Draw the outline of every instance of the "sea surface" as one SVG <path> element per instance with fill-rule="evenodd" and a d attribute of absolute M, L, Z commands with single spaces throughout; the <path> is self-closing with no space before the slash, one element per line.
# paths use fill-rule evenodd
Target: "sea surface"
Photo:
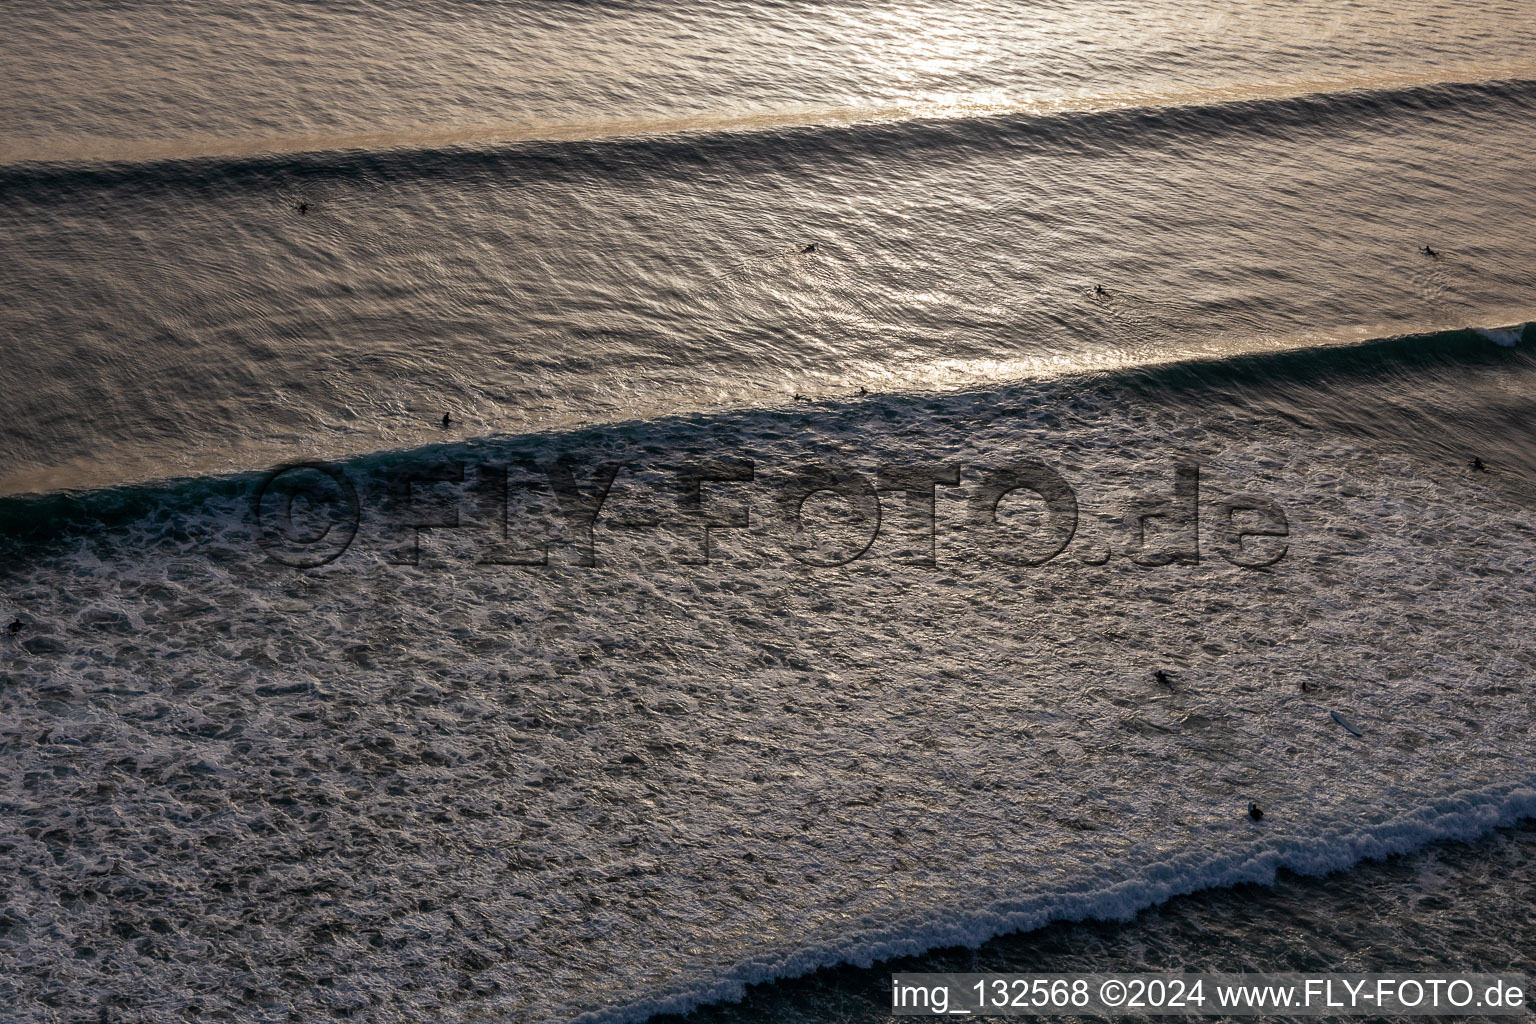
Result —
<path fill-rule="evenodd" d="M 1536 707 L 1536 175 L 1536 2 L 767 3 L 7 0 L 0 49 L 0 622 L 0 776 L 0 1006 L 17 1021 L 641 1021 L 694 1009 L 709 1021 L 878 1020 L 890 970 L 1536 970 Z"/>

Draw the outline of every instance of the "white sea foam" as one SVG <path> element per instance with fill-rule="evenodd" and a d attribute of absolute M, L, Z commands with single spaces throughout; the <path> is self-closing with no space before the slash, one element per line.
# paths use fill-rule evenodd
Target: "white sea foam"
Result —
<path fill-rule="evenodd" d="M 645 424 L 518 444 L 534 460 L 573 455 L 579 480 L 605 459 L 631 462 L 611 496 L 613 518 L 677 508 L 671 468 L 691 459 L 751 456 L 759 479 L 710 492 L 711 503 L 751 500 L 752 527 L 716 533 L 716 565 L 681 565 L 701 544 L 697 528 L 598 528 L 599 567 L 580 569 L 558 543 L 546 568 L 483 567 L 471 532 L 427 532 L 420 566 L 386 565 L 381 512 L 369 503 L 354 551 L 309 574 L 260 561 L 241 500 L 157 513 L 10 568 L 8 592 L 33 626 L 0 660 L 0 737 L 11 761 L 4 807 L 13 882 L 0 959 L 19 1006 L 92 1007 L 116 991 L 147 1017 L 226 1009 L 238 1021 L 350 1011 L 374 1019 L 628 1020 L 738 994 L 744 984 L 846 959 L 858 963 L 1076 916 L 1122 918 L 1180 892 L 1297 871 L 1321 872 L 1450 836 L 1470 836 L 1532 811 L 1532 642 L 1523 620 L 1536 594 L 1536 523 L 1479 479 L 1314 435 L 1292 437 L 1208 408 L 1158 410 L 1075 394 L 1025 390 Z M 962 485 L 939 488 L 938 567 L 902 564 L 922 539 L 898 494 L 869 556 L 841 569 L 810 569 L 786 554 L 772 489 L 810 465 L 959 464 Z M 1267 495 L 1289 518 L 1288 554 L 1269 570 L 1240 569 L 1207 549 L 1199 565 L 1138 566 L 1126 558 L 1125 508 L 1172 492 L 1175 459 L 1199 461 L 1207 532 L 1225 495 Z M 1054 465 L 1075 487 L 1083 518 L 1066 552 L 1043 567 L 1013 567 L 991 559 L 966 507 L 981 468 L 1032 458 Z M 515 531 L 532 530 L 554 498 L 540 490 L 510 518 Z M 1331 706 L 1370 726 L 1362 743 L 1328 719 Z M 457 450 L 470 464 L 511 452 L 474 444 Z M 1151 680 L 1156 666 L 1179 672 L 1173 692 Z M 1027 504 L 1003 509 L 1016 525 L 1034 521 Z"/>
<path fill-rule="evenodd" d="M 819 949 L 796 949 L 777 963 L 766 957 L 692 990 L 612 1011 L 584 1014 L 576 1019 L 589 1024 L 630 1024 L 661 1013 L 685 1013 L 699 1005 L 740 999 L 747 985 L 800 975 L 821 967 L 847 963 L 860 966 L 949 946 L 975 946 L 997 935 L 1029 930 L 1054 921 L 1103 920 L 1130 921 L 1138 912 L 1183 894 L 1246 883 L 1271 884 L 1280 870 L 1318 876 L 1368 861 L 1411 852 L 1437 840 L 1468 840 L 1536 816 L 1536 790 L 1527 786 L 1455 794 L 1358 831 L 1343 830 L 1280 842 L 1239 843 L 1229 854 L 1180 856 L 1167 865 L 1124 865 L 1125 878 L 1098 891 L 1042 894 L 1010 899 L 996 909 L 973 906 L 939 908 L 873 935 L 851 936 L 846 944 Z"/>
<path fill-rule="evenodd" d="M 1514 327 L 1500 328 L 1474 328 L 1477 334 L 1501 347 L 1512 348 L 1518 345 L 1527 325 L 1519 325 Z"/>

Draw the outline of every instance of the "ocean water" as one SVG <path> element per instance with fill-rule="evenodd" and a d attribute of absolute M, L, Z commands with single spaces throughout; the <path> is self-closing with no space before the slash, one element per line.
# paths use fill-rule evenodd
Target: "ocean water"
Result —
<path fill-rule="evenodd" d="M 1530 905 L 1536 590 L 1536 197 L 1536 4 L 1302 3 L 769 4 L 272 2 L 182 4 L 12 1 L 0 47 L 0 402 L 0 615 L 22 627 L 0 643 L 0 1000 L 18 1020 L 638 1020 L 696 1009 L 709 1020 L 874 1019 L 890 969 L 1536 970 Z"/>
<path fill-rule="evenodd" d="M 1282 874 L 1272 886 L 1241 885 L 1174 899 L 1142 912 L 1133 923 L 1062 921 L 1032 932 L 1003 936 L 973 948 L 949 948 L 867 969 L 825 969 L 791 982 L 754 986 L 741 1002 L 713 1005 L 691 1017 L 658 1017 L 655 1022 L 826 1021 L 889 1020 L 891 970 L 952 972 L 1209 971 L 1232 969 L 1305 972 L 1439 970 L 1453 963 L 1465 969 L 1527 963 L 1531 931 L 1529 897 L 1534 883 L 1530 825 L 1522 829 L 1500 830 L 1475 842 L 1436 844 L 1413 855 L 1319 878 Z"/>

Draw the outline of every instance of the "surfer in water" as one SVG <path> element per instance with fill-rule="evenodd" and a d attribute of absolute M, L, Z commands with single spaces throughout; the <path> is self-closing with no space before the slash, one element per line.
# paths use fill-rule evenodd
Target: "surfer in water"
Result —
<path fill-rule="evenodd" d="M 307 202 L 299 202 L 297 209 L 301 216 L 307 214 L 308 206 Z"/>
<path fill-rule="evenodd" d="M 1475 472 L 1486 473 L 1490 472 L 1486 466 L 1479 457 L 1474 457 L 1470 464 L 1470 468 Z"/>
<path fill-rule="evenodd" d="M 1423 245 L 1419 251 L 1425 255 L 1434 258 L 1438 258 L 1439 254 L 1438 252 L 1428 245 Z"/>
<path fill-rule="evenodd" d="M 1255 803 L 1251 802 L 1248 806 L 1248 815 L 1252 821 L 1260 821 L 1264 817 L 1263 812 Z"/>
<path fill-rule="evenodd" d="M 1173 691 L 1174 687 L 1174 679 L 1173 675 L 1161 669 L 1154 671 L 1154 677 L 1158 683 Z"/>
<path fill-rule="evenodd" d="M 801 250 L 801 254 L 809 254 L 817 252 L 817 243 L 809 243 Z"/>
<path fill-rule="evenodd" d="M 442 417 L 441 424 L 443 428 L 449 427 L 452 421 L 449 413 L 445 412 Z"/>
<path fill-rule="evenodd" d="M 14 637 L 22 631 L 25 627 L 25 623 L 18 619 L 10 622 L 8 629 L 9 635 Z"/>
<path fill-rule="evenodd" d="M 1093 290 L 1095 295 L 1099 297 L 1107 297 L 1107 290 L 1100 284 L 1095 284 Z"/>
<path fill-rule="evenodd" d="M 792 396 L 795 402 L 811 404 L 813 400 L 809 397 L 796 393 Z"/>

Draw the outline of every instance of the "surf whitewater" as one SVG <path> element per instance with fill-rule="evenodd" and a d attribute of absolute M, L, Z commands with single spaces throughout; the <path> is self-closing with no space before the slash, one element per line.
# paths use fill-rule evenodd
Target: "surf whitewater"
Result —
<path fill-rule="evenodd" d="M 922 505 L 890 494 L 879 546 L 845 564 L 818 566 L 754 544 L 752 528 L 713 532 L 710 563 L 684 560 L 701 538 L 597 523 L 598 565 L 581 566 L 579 537 L 554 537 L 547 565 L 485 565 L 467 530 L 423 529 L 415 565 L 365 543 L 317 569 L 294 569 L 265 557 L 249 507 L 254 474 L 10 501 L 4 611 L 24 624 L 0 655 L 0 735 L 10 779 L 1 808 L 11 881 L 0 954 L 12 990 L 71 1012 L 109 1000 L 142 1016 L 367 1013 L 382 1017 L 632 1020 L 738 994 L 744 984 L 840 961 L 865 962 L 1072 917 L 1117 917 L 1199 887 L 1269 880 L 1280 867 L 1317 872 L 1506 824 L 1532 812 L 1530 677 L 1536 654 L 1523 620 L 1534 596 L 1536 524 L 1502 479 L 1439 456 L 1432 422 L 1413 446 L 1267 414 L 1257 396 L 1281 388 L 1295 409 L 1302 375 L 1281 361 L 1264 387 L 1245 393 L 1207 367 L 1207 386 L 1183 396 L 1189 368 L 1159 379 L 1078 380 L 666 418 L 368 457 L 345 466 L 359 475 L 507 455 L 582 468 L 635 459 L 656 467 L 746 456 L 767 467 L 958 464 L 958 483 L 934 485 L 934 561 L 923 560 Z M 1198 464 L 1202 495 L 1262 494 L 1286 515 L 1285 557 L 1258 569 L 1217 557 L 1139 560 L 1120 548 L 1126 507 L 1175 493 L 1178 463 Z M 982 470 L 1023 459 L 1046 463 L 1082 496 L 1074 547 L 1042 565 L 991 558 L 968 508 Z M 1336 354 L 1330 387 L 1382 376 L 1384 393 L 1523 373 L 1522 350 L 1469 334 Z M 413 486 L 421 519 L 478 515 L 472 474 Z M 860 539 L 856 503 L 834 493 L 807 503 L 806 524 L 826 537 Z M 1050 518 L 1027 489 L 994 505 L 994 523 L 1030 536 Z M 707 483 L 709 508 L 738 509 L 742 492 Z"/>

